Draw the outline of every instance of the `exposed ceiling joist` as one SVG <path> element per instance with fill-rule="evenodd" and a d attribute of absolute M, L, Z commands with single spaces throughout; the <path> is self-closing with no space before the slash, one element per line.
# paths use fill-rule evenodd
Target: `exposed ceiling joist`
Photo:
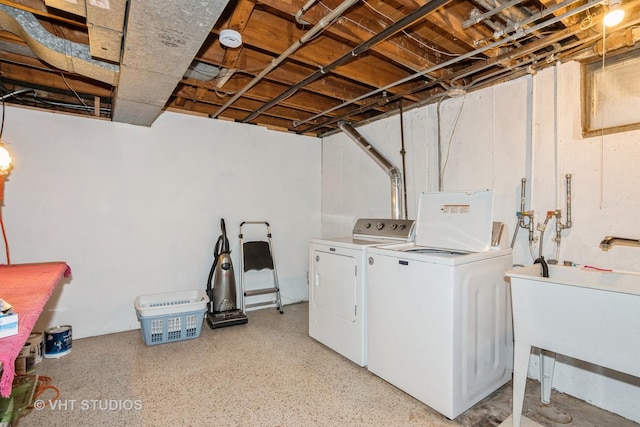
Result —
<path fill-rule="evenodd" d="M 337 123 L 369 121 L 398 111 L 536 72 L 560 60 L 596 58 L 602 51 L 604 0 L 358 0 L 346 7 L 342 0 L 242 0 L 210 2 L 106 0 L 0 0 L 0 95 L 24 88 L 35 89 L 27 94 L 21 91 L 6 101 L 149 127 L 165 109 L 260 125 L 296 133 L 323 135 L 338 130 Z M 622 0 L 628 19 L 606 33 L 606 52 L 638 49 L 637 18 L 640 14 L 640 0 Z M 228 28 L 240 33 L 244 43 L 238 48 L 225 47 L 219 43 L 219 33 Z M 322 28 L 294 49 L 290 47 L 320 23 Z M 411 19 L 425 10 L 429 11 L 417 19 Z"/>

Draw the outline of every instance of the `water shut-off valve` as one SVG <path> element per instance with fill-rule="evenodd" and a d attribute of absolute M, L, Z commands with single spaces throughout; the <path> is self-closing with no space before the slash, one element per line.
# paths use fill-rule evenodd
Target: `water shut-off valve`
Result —
<path fill-rule="evenodd" d="M 562 211 L 558 209 L 547 211 L 543 225 L 538 224 L 536 228 L 540 233 L 541 241 L 548 223 L 553 217 L 555 220 L 555 235 L 552 240 L 559 246 L 562 236 L 561 237 L 562 230 L 571 228 L 572 224 L 571 217 L 571 174 L 565 174 L 566 184 L 566 223 L 562 223 Z M 516 213 L 518 220 L 518 227 L 529 230 L 529 245 L 539 240 L 534 234 L 534 210 L 525 211 L 526 189 L 526 178 L 522 178 L 521 183 L 521 210 Z M 539 245 L 543 245 L 542 240 Z"/>

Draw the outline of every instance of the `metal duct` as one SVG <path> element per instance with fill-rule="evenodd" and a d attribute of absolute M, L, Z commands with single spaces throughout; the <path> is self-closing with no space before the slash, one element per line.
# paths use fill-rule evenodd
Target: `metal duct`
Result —
<path fill-rule="evenodd" d="M 37 57 L 61 70 L 72 72 L 103 82 L 113 85 L 117 84 L 118 78 L 118 66 L 104 62 L 92 60 L 88 46 L 57 37 L 53 35 L 43 28 L 33 14 L 8 6 L 0 4 L 0 30 L 11 32 L 24 40 Z"/>
<path fill-rule="evenodd" d="M 89 46 L 73 42 L 54 36 L 43 28 L 31 13 L 0 4 L 0 30 L 10 31 L 22 38 L 37 57 L 59 69 L 80 74 L 116 87 L 112 121 L 138 125 L 151 126 L 161 112 L 229 1 L 221 0 L 210 2 L 185 2 L 181 0 L 166 0 L 161 2 L 130 1 L 121 66 L 93 60 Z M 107 29 L 118 26 L 124 11 L 124 1 L 117 0 L 109 10 L 95 10 L 96 21 L 91 29 Z M 113 59 L 119 59 L 120 51 L 118 42 L 119 31 L 90 31 L 91 44 L 103 48 L 113 45 Z M 82 7 L 75 12 L 82 13 Z"/>
<path fill-rule="evenodd" d="M 90 42 L 90 49 L 92 57 L 113 62 L 119 64 L 122 45 L 126 10 L 128 0 L 112 0 L 108 1 L 102 0 L 44 0 L 47 7 L 59 9 L 65 12 L 85 18 Z"/>
<path fill-rule="evenodd" d="M 229 0 L 187 2 L 180 0 L 166 0 L 161 2 L 147 1 L 130 1 L 122 57 L 120 77 L 114 103 L 113 121 L 150 126 L 161 113 L 167 101 L 182 78 L 227 4 Z"/>
<path fill-rule="evenodd" d="M 86 20 L 90 44 L 91 53 L 93 57 L 117 63 L 119 63 L 121 58 L 122 45 L 124 37 L 124 29 L 127 7 L 127 0 L 116 0 L 102 1 L 90 0 L 86 2 Z"/>
<path fill-rule="evenodd" d="M 195 60 L 191 65 L 184 74 L 184 78 L 194 79 L 199 81 L 208 82 L 213 80 L 219 76 L 222 70 L 217 66 Z"/>
<path fill-rule="evenodd" d="M 364 150 L 391 178 L 391 201 L 392 219 L 406 219 L 406 212 L 403 212 L 403 205 L 402 201 L 403 195 L 402 186 L 402 172 L 396 167 L 369 143 L 361 134 L 348 123 L 342 121 L 338 123 L 338 127 Z"/>

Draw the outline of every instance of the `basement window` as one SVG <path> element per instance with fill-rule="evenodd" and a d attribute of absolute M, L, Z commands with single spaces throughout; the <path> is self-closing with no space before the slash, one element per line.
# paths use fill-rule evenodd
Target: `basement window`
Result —
<path fill-rule="evenodd" d="M 582 86 L 581 90 L 582 112 L 582 137 L 590 137 L 640 129 L 640 80 L 637 75 L 640 68 L 640 50 L 633 51 L 609 57 L 592 62 L 582 64 Z"/>

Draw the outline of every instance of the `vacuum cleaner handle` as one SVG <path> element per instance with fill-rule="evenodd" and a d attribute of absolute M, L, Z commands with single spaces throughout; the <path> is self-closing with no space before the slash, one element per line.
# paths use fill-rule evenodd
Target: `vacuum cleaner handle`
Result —
<path fill-rule="evenodd" d="M 220 254 L 221 253 L 230 253 L 230 248 L 229 241 L 226 234 L 226 229 L 225 222 L 223 218 L 221 218 L 221 230 L 222 234 L 219 239 L 222 239 L 222 245 Z"/>
<path fill-rule="evenodd" d="M 226 229 L 225 222 L 223 218 L 221 218 L 220 225 L 222 234 L 219 236 L 214 248 L 213 263 L 209 273 L 207 284 L 207 293 L 210 299 L 210 304 L 213 304 L 213 277 L 221 254 L 226 253 L 230 254 L 229 242 L 226 235 Z"/>
<path fill-rule="evenodd" d="M 213 307 L 213 291 L 212 282 L 214 274 L 217 264 L 219 255 L 219 251 L 220 241 L 223 236 L 220 236 L 217 241 L 215 245 L 214 250 L 213 263 L 210 270 L 207 282 L 206 289 L 207 294 L 210 300 L 209 304 Z"/>

